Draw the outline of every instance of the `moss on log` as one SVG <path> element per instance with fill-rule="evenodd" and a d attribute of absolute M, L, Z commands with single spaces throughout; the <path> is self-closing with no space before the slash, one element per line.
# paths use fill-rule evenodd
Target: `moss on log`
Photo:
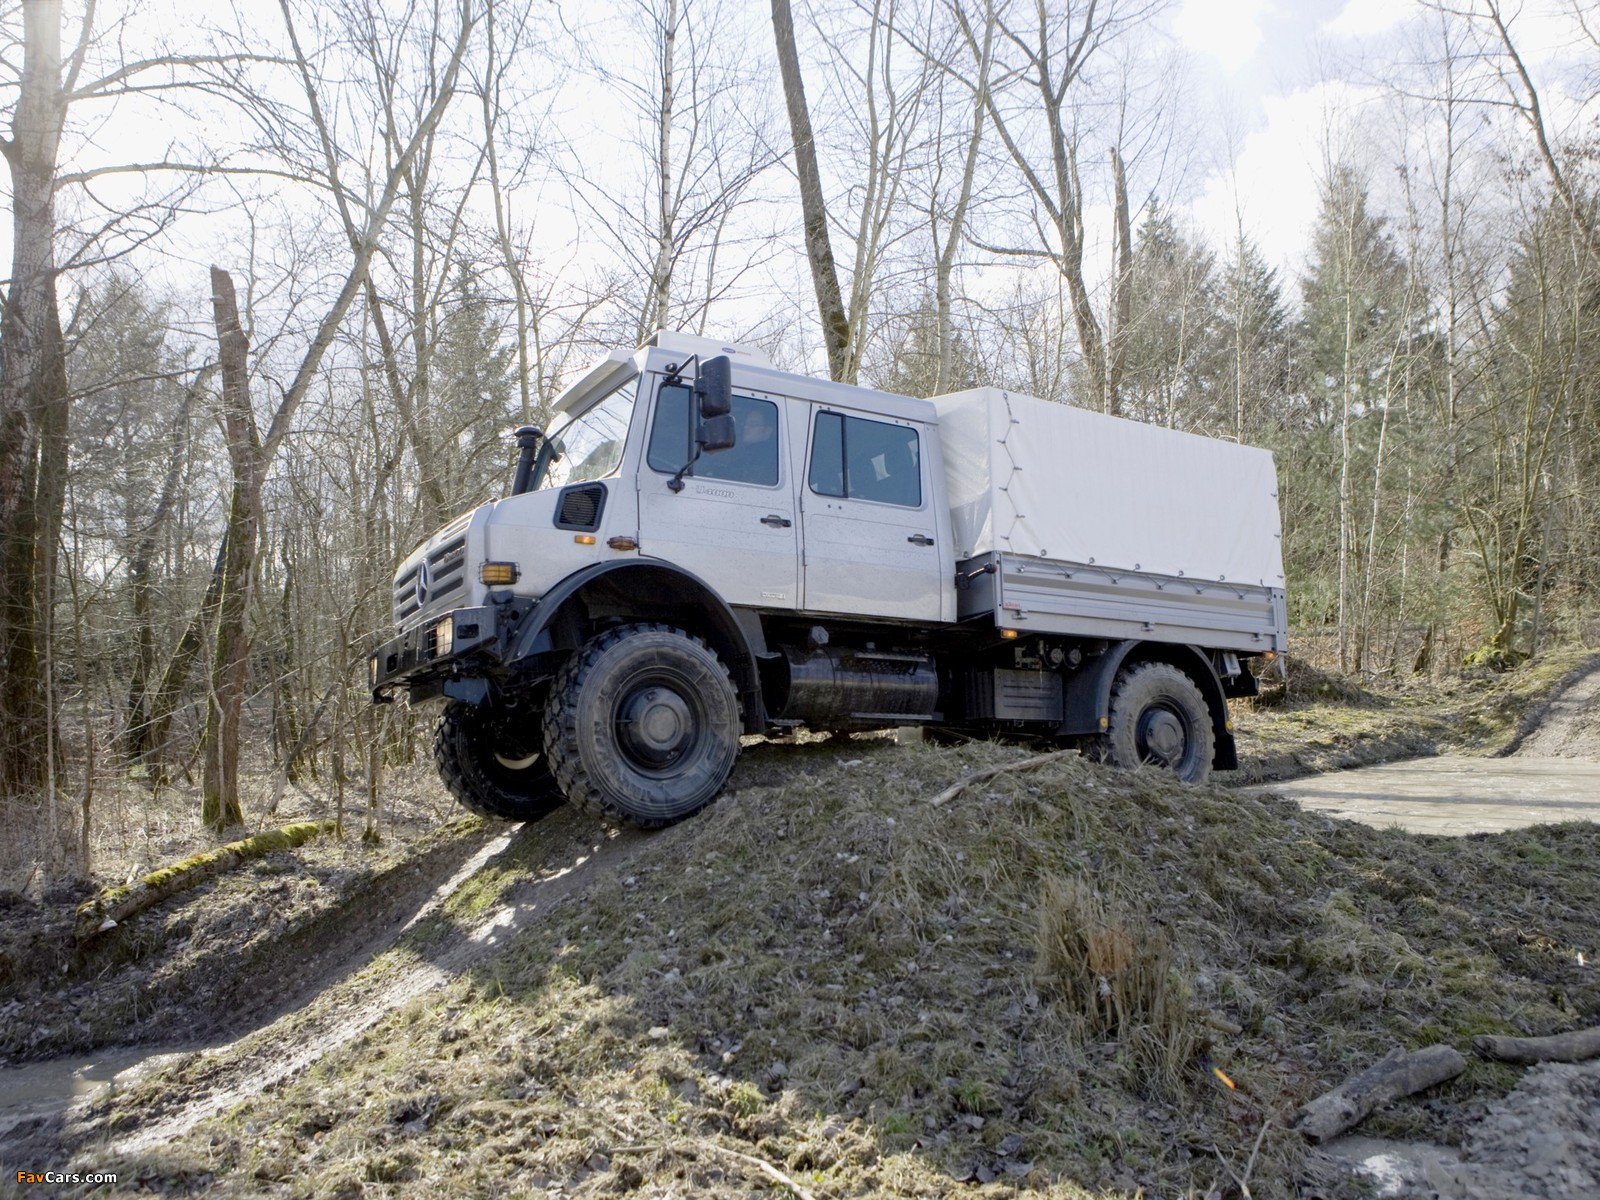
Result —
<path fill-rule="evenodd" d="M 80 944 L 175 895 L 192 888 L 209 879 L 275 851 L 293 849 L 319 835 L 337 831 L 336 821 L 295 823 L 197 854 L 180 862 L 154 870 L 132 883 L 105 889 L 77 908 L 76 937 Z"/>

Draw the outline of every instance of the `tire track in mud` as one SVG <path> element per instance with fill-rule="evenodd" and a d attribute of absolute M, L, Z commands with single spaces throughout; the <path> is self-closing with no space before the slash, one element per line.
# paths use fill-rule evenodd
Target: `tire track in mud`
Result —
<path fill-rule="evenodd" d="M 1513 738 L 1496 757 L 1571 758 L 1600 759 L 1600 658 L 1594 658 L 1565 675 L 1547 699 L 1524 718 Z"/>
<path fill-rule="evenodd" d="M 146 1108 L 147 1117 L 128 1128 L 124 1114 L 115 1114 L 116 1128 L 94 1147 L 94 1155 L 139 1155 L 182 1135 L 200 1122 L 305 1071 L 331 1050 L 356 1039 L 404 1004 L 439 987 L 484 960 L 562 900 L 629 860 L 650 839 L 636 830 L 605 830 L 577 811 L 562 810 L 537 825 L 527 825 L 489 841 L 428 898 L 387 946 L 356 945 L 341 961 L 349 969 L 360 958 L 407 945 L 408 935 L 441 911 L 454 890 L 501 857 L 515 853 L 522 838 L 549 843 L 540 850 L 534 877 L 514 884 L 490 912 L 467 929 L 415 948 L 420 960 L 366 970 L 356 969 L 315 997 L 310 1004 L 228 1044 L 165 1066 L 174 1074 L 175 1106 Z M 80 1110 L 68 1114 L 65 1141 L 81 1146 L 104 1132 L 101 1121 Z"/>

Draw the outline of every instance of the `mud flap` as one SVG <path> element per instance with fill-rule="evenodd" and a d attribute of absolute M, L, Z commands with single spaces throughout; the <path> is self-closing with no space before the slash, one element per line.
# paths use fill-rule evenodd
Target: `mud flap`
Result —
<path fill-rule="evenodd" d="M 441 685 L 441 690 L 444 696 L 474 706 L 480 706 L 486 703 L 489 697 L 489 688 L 488 681 L 480 677 L 461 677 L 444 680 Z"/>

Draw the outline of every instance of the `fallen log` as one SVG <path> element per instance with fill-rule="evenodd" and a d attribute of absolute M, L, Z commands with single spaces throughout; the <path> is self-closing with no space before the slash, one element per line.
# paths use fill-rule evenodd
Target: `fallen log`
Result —
<path fill-rule="evenodd" d="M 201 853 L 173 866 L 158 869 L 125 886 L 109 888 L 79 906 L 76 912 L 76 939 L 80 944 L 116 927 L 120 923 L 174 895 L 194 887 L 210 878 L 274 851 L 294 848 L 318 835 L 338 831 L 335 821 L 295 823 Z"/>
<path fill-rule="evenodd" d="M 1452 1047 L 1440 1044 L 1409 1054 L 1397 1046 L 1381 1060 L 1331 1091 L 1309 1102 L 1299 1110 L 1294 1128 L 1310 1140 L 1319 1143 L 1341 1134 L 1356 1125 L 1379 1106 L 1454 1078 L 1466 1069 L 1466 1059 Z"/>
<path fill-rule="evenodd" d="M 1484 1035 L 1473 1038 L 1473 1048 L 1480 1056 L 1510 1063 L 1529 1064 L 1544 1062 L 1579 1062 L 1600 1057 L 1600 1026 L 1549 1036 L 1528 1038 L 1494 1035 Z"/>

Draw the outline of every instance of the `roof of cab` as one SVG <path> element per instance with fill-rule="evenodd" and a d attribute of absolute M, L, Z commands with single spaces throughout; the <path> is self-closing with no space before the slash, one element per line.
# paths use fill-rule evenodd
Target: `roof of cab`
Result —
<path fill-rule="evenodd" d="M 669 366 L 683 367 L 692 356 L 709 357 L 723 353 L 732 359 L 734 387 L 766 394 L 777 394 L 848 411 L 926 423 L 938 423 L 937 410 L 932 402 L 773 368 L 767 355 L 757 348 L 661 330 L 638 350 L 613 350 L 587 370 L 558 396 L 552 408 L 557 413 L 573 412 L 643 371 L 664 373 Z"/>

